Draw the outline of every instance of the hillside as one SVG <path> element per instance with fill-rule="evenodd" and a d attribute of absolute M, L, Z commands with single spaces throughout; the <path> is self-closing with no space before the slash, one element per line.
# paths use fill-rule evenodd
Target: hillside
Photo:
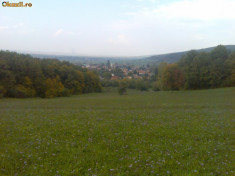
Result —
<path fill-rule="evenodd" d="M 54 59 L 44 59 L 32 58 L 31 56 L 5 51 L 0 51 L 0 97 L 13 97 L 22 98 L 35 97 L 50 98 L 62 96 L 68 96 L 74 94 L 78 94 L 94 92 L 101 92 L 101 87 L 99 77 L 93 72 L 68 62 L 62 62 L 58 60 Z"/>
<path fill-rule="evenodd" d="M 178 61 L 181 57 L 189 51 L 182 51 L 184 52 L 179 52 L 156 55 L 148 56 L 143 56 L 123 57 L 116 57 L 102 56 L 104 57 L 98 56 L 68 56 L 56 55 L 36 54 L 31 54 L 31 56 L 38 58 L 54 58 L 63 61 L 68 61 L 75 64 L 97 64 L 106 63 L 109 59 L 111 63 L 137 65 L 153 64 L 157 64 L 161 62 L 173 63 Z M 210 47 L 208 48 L 200 49 L 195 51 L 205 52 L 209 52 L 215 48 L 216 47 Z M 231 51 L 235 51 L 235 45 L 224 45 L 227 49 Z"/>
<path fill-rule="evenodd" d="M 120 57 L 102 56 L 104 57 L 98 56 L 71 56 L 55 55 L 37 54 L 30 54 L 32 57 L 44 59 L 42 58 L 50 58 L 57 59 L 63 61 L 68 61 L 75 64 L 98 64 L 107 63 L 107 59 L 108 60 L 113 63 L 122 64 L 127 64 L 125 63 L 130 62 L 133 60 L 144 59 L 150 56 L 142 56 L 124 57 Z"/>
<path fill-rule="evenodd" d="M 181 57 L 190 51 L 183 51 L 185 52 L 180 52 L 164 54 L 151 56 L 144 59 L 133 60 L 130 62 L 136 63 L 134 64 L 140 65 L 152 63 L 157 64 L 161 62 L 173 63 L 179 61 Z M 212 51 L 215 47 L 211 47 L 207 48 L 196 50 L 194 51 L 203 52 L 208 52 Z M 235 51 L 235 45 L 224 45 L 225 48 L 230 51 Z"/>

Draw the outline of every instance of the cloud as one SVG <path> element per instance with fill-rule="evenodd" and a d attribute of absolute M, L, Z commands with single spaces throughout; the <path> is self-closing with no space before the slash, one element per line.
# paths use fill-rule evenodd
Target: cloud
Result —
<path fill-rule="evenodd" d="M 59 29 L 52 35 L 57 36 L 58 36 L 62 34 L 64 30 L 63 29 Z"/>
<path fill-rule="evenodd" d="M 4 31 L 5 30 L 10 28 L 7 26 L 0 26 L 0 31 Z"/>
<path fill-rule="evenodd" d="M 121 34 L 113 38 L 109 38 L 108 42 L 112 44 L 116 44 L 117 46 L 117 44 L 120 45 L 129 45 L 130 43 L 128 39 L 125 35 Z"/>
<path fill-rule="evenodd" d="M 25 25 L 23 24 L 25 23 L 19 23 L 13 26 L 15 28 L 19 28 Z"/>
<path fill-rule="evenodd" d="M 156 0 L 136 0 L 139 2 L 149 2 L 154 3 L 158 1 Z"/>
<path fill-rule="evenodd" d="M 8 30 L 12 30 L 20 28 L 25 25 L 23 24 L 25 23 L 19 23 L 15 25 L 5 26 L 0 26 L 0 31 Z"/>
<path fill-rule="evenodd" d="M 114 22 L 108 26 L 107 25 L 107 29 L 111 30 L 114 31 L 112 30 L 119 31 L 129 30 L 132 29 L 136 29 L 138 26 L 139 25 L 138 22 L 131 20 L 119 20 Z"/>
<path fill-rule="evenodd" d="M 168 52 L 185 50 L 193 48 L 201 48 L 221 44 L 225 44 L 234 43 L 234 38 L 232 38 L 234 32 L 235 16 L 234 10 L 235 4 L 235 0 L 183 0 L 164 3 L 158 3 L 150 5 L 146 3 L 141 6 L 136 7 L 135 9 L 131 8 L 127 9 L 127 11 L 123 13 L 121 17 L 125 17 L 113 22 L 106 28 L 109 33 L 124 34 L 131 39 L 131 47 L 125 47 L 128 48 L 135 48 L 135 50 L 130 52 L 134 53 L 140 51 L 145 54 L 152 53 L 166 53 Z M 109 43 L 112 43 L 116 48 L 127 45 L 119 44 L 124 42 L 117 36 L 109 39 Z"/>
<path fill-rule="evenodd" d="M 80 31 L 72 32 L 74 31 L 69 31 L 65 33 L 68 35 L 73 36 L 79 36 L 84 33 Z"/>
<path fill-rule="evenodd" d="M 65 36 L 79 36 L 83 33 L 80 31 L 75 31 L 77 32 L 72 31 L 68 31 L 63 29 L 58 29 L 57 31 L 53 33 L 54 38 L 55 37 L 59 36 L 63 34 Z"/>
<path fill-rule="evenodd" d="M 183 0 L 185 1 L 180 1 L 165 5 L 163 5 L 153 8 L 142 8 L 140 11 L 136 12 L 128 12 L 127 14 L 131 15 L 132 16 L 142 16 L 150 18 L 155 18 L 176 19 L 183 19 L 202 20 L 206 21 L 207 20 L 212 20 L 235 19 L 234 6 L 235 8 L 235 1 L 233 0 Z"/>

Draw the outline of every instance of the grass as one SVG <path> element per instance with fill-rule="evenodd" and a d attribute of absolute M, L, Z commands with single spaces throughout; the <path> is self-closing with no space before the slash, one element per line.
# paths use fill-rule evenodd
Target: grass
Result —
<path fill-rule="evenodd" d="M 37 98 L 31 99 L 0 99 L 0 175 L 33 175 L 37 176 L 54 175 L 122 175 L 182 175 L 235 175 L 234 146 L 235 88 L 207 90 L 168 92 L 140 92 L 128 90 L 128 95 L 121 96 L 114 92 L 95 94 L 89 94 L 64 98 L 44 99 Z"/>

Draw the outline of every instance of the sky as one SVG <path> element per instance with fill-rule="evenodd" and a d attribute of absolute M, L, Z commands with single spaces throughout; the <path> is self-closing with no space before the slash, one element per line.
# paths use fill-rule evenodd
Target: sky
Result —
<path fill-rule="evenodd" d="M 64 1 L 58 0 L 23 0 L 21 1 L 9 0 L 10 3 L 17 2 L 32 3 L 32 7 L 17 8 L 15 7 L 3 7 L 1 0 L 0 9 L 0 50 L 5 50 L 32 53 L 68 55 L 107 56 L 142 56 L 158 54 L 162 54 L 216 46 L 220 44 L 224 45 L 235 44 L 235 0 L 68 0 Z"/>

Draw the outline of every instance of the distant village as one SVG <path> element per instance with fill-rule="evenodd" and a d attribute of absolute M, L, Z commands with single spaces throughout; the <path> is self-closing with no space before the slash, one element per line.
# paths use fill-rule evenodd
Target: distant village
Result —
<path fill-rule="evenodd" d="M 106 64 L 102 63 L 103 64 L 86 64 L 82 66 L 85 68 L 95 71 L 99 74 L 101 80 L 105 79 L 110 80 L 130 79 L 140 79 L 149 80 L 154 74 L 153 72 L 152 74 L 152 69 L 148 63 L 146 66 L 137 66 L 121 64 L 113 63 L 115 64 L 112 63 L 108 60 Z"/>

